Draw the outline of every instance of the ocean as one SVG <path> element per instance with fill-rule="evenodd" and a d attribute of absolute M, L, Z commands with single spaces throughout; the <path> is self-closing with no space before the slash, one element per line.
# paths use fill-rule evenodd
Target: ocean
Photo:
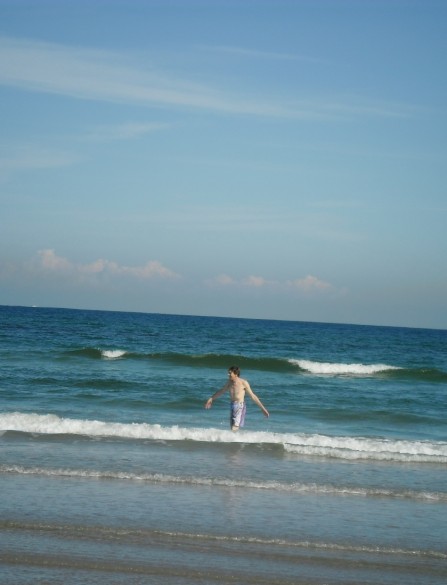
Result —
<path fill-rule="evenodd" d="M 9 585 L 41 584 L 274 585 L 445 585 L 447 574 L 447 331 L 440 330 L 25 307 L 0 306 L 0 582 Z M 236 433 L 230 431 L 228 396 L 219 397 L 209 411 L 204 409 L 205 400 L 226 383 L 228 366 L 236 365 L 271 414 L 268 420 L 249 398 L 245 427 Z"/>

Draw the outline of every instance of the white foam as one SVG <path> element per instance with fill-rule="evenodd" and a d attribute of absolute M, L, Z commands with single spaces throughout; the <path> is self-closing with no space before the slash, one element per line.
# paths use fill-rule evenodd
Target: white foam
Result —
<path fill-rule="evenodd" d="M 373 364 L 369 365 L 352 363 L 353 364 L 316 362 L 314 361 L 298 359 L 289 359 L 289 363 L 297 365 L 304 370 L 314 374 L 329 375 L 371 375 L 390 370 L 397 370 L 401 368 L 384 364 Z"/>
<path fill-rule="evenodd" d="M 188 428 L 176 426 L 165 427 L 158 424 L 138 423 L 118 423 L 94 420 L 85 420 L 62 418 L 52 414 L 42 415 L 15 412 L 8 414 L 0 414 L 0 432 L 5 430 L 43 434 L 63 434 L 143 440 L 192 441 L 214 443 L 281 444 L 288 453 L 321 457 L 332 457 L 349 460 L 361 459 L 442 463 L 447 463 L 447 442 L 413 441 L 369 438 L 365 437 L 336 437 L 314 434 L 294 433 L 252 432 L 244 431 L 239 433 L 211 428 Z"/>
<path fill-rule="evenodd" d="M 43 415 L 33 414 L 17 413 L 13 413 L 0 415 L 0 430 L 8 430 L 44 434 L 64 434 L 100 437 L 113 437 L 137 439 L 170 440 L 174 441 L 187 440 L 213 442 L 238 442 L 235 434 L 230 431 L 223 431 L 215 429 L 197 428 L 184 428 L 176 426 L 164 427 L 158 424 L 138 423 L 118 423 L 95 420 L 69 419 L 50 414 Z M 253 439 L 247 442 L 257 442 Z"/>
<path fill-rule="evenodd" d="M 343 459 L 352 461 L 357 460 L 393 461 L 408 462 L 418 462 L 447 463 L 447 455 L 431 454 L 412 452 L 391 451 L 363 450 L 359 451 L 343 448 L 313 446 L 301 445 L 291 445 L 287 444 L 283 446 L 287 452 L 301 455 L 325 457 Z"/>
<path fill-rule="evenodd" d="M 22 475 L 37 475 L 49 477 L 61 477 L 91 479 L 104 479 L 143 482 L 159 484 L 184 484 L 196 486 L 251 489 L 256 490 L 277 491 L 307 494 L 305 493 L 316 494 L 366 497 L 399 498 L 435 501 L 447 501 L 447 493 L 437 492 L 430 492 L 406 490 L 402 491 L 390 489 L 367 488 L 346 486 L 323 485 L 312 483 L 308 484 L 296 482 L 290 483 L 271 480 L 257 481 L 191 476 L 176 476 L 159 473 L 135 473 L 124 471 L 84 469 L 55 468 L 26 467 L 18 465 L 0 465 L 0 473 L 6 473 Z"/>
<path fill-rule="evenodd" d="M 124 356 L 127 352 L 123 350 L 102 350 L 101 353 L 102 357 L 109 359 L 118 359 Z"/>
<path fill-rule="evenodd" d="M 359 437 L 330 437 L 319 435 L 312 435 L 307 437 L 303 436 L 300 441 L 284 444 L 286 452 L 307 455 L 329 457 L 351 460 L 367 459 L 384 461 L 423 462 L 443 463 L 447 462 L 447 443 L 439 442 L 381 439 Z"/>

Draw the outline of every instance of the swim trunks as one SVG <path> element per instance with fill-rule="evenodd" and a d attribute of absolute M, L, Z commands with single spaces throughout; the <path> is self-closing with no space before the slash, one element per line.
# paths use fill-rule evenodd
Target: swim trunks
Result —
<path fill-rule="evenodd" d="M 246 406 L 245 402 L 231 402 L 231 406 L 230 423 L 231 427 L 242 427 L 244 426 L 246 410 Z"/>

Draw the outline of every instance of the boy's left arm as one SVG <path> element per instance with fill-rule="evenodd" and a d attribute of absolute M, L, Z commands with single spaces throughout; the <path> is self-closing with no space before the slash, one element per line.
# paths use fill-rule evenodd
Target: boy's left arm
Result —
<path fill-rule="evenodd" d="M 250 397 L 260 408 L 264 414 L 267 418 L 269 417 L 269 413 L 267 409 L 264 406 L 261 401 L 252 390 L 248 382 L 246 380 L 244 386 L 247 393 Z"/>

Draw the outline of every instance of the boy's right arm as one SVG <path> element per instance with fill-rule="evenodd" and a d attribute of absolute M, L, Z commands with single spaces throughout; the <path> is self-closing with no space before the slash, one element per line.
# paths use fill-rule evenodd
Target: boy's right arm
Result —
<path fill-rule="evenodd" d="M 206 401 L 205 406 L 206 409 L 210 409 L 212 405 L 214 399 L 218 398 L 221 395 L 227 390 L 228 384 L 227 382 L 221 389 L 217 391 Z"/>

